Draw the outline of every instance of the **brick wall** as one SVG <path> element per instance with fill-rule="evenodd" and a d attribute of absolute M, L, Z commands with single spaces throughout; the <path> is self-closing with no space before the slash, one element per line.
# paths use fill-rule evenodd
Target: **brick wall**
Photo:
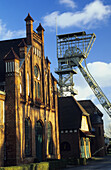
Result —
<path fill-rule="evenodd" d="M 4 166 L 4 150 L 5 136 L 5 112 L 4 108 L 5 96 L 5 92 L 0 91 L 0 166 Z"/>
<path fill-rule="evenodd" d="M 71 158 L 69 157 L 75 158 L 79 158 L 80 157 L 79 142 L 79 137 L 77 132 L 71 132 L 73 133 L 67 132 L 69 133 L 61 133 L 60 138 L 60 151 L 61 149 L 61 144 L 64 142 L 68 142 L 70 145 L 70 149 L 71 147 L 70 151 L 61 151 L 61 157 L 64 158 Z"/>
<path fill-rule="evenodd" d="M 105 156 L 105 148 L 104 135 L 103 124 L 96 124 L 92 126 L 95 128 L 95 138 L 91 138 L 91 149 L 92 155 L 101 148 L 103 147 L 103 149 L 95 154 L 97 156 Z"/>

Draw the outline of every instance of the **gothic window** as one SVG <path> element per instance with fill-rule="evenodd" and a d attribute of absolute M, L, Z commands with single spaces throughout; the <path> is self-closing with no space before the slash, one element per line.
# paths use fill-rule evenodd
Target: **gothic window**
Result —
<path fill-rule="evenodd" d="M 38 98 L 40 98 L 40 83 L 38 81 Z"/>
<path fill-rule="evenodd" d="M 39 50 L 37 48 L 37 55 L 38 57 Z"/>
<path fill-rule="evenodd" d="M 25 155 L 27 156 L 31 156 L 31 137 L 32 139 L 31 134 L 31 123 L 30 118 L 26 118 L 25 121 Z"/>
<path fill-rule="evenodd" d="M 42 160 L 43 148 L 43 127 L 41 122 L 39 121 L 38 120 L 35 124 L 35 135 L 36 149 L 36 156 L 40 162 Z"/>
<path fill-rule="evenodd" d="M 40 80 L 40 70 L 38 66 L 39 65 L 35 65 L 34 67 L 34 71 L 35 85 L 35 98 L 36 98 L 40 99 L 41 93 Z"/>
<path fill-rule="evenodd" d="M 52 155 L 53 153 L 53 145 L 52 132 L 52 126 L 51 122 L 48 122 L 48 144 L 49 154 Z"/>
<path fill-rule="evenodd" d="M 36 52 L 36 46 L 35 49 L 35 56 L 36 54 L 37 50 Z"/>
<path fill-rule="evenodd" d="M 71 149 L 70 144 L 69 143 L 65 141 L 66 142 L 62 142 L 61 145 L 61 151 L 70 151 Z"/>

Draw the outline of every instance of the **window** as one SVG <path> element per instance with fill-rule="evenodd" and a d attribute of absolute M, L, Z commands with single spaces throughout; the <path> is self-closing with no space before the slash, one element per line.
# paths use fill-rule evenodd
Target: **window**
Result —
<path fill-rule="evenodd" d="M 61 145 L 60 149 L 61 147 L 61 151 L 70 151 L 71 149 L 71 148 L 69 143 L 65 141 L 66 142 L 62 142 Z"/>
<path fill-rule="evenodd" d="M 81 138 L 81 157 L 84 158 L 85 156 L 85 151 L 84 144 L 84 140 L 85 139 Z"/>
<path fill-rule="evenodd" d="M 36 149 L 36 156 L 40 162 L 41 161 L 42 161 L 43 147 L 43 127 L 41 122 L 39 121 L 38 120 L 35 124 L 35 135 Z"/>
<path fill-rule="evenodd" d="M 53 145 L 52 132 L 52 126 L 51 122 L 48 122 L 48 147 L 50 156 L 52 153 L 53 155 Z"/>
<path fill-rule="evenodd" d="M 22 94 L 22 87 L 20 82 L 20 94 Z"/>
<path fill-rule="evenodd" d="M 36 52 L 36 46 L 35 49 L 35 56 L 37 53 L 36 54 L 37 50 Z"/>
<path fill-rule="evenodd" d="M 40 98 L 40 83 L 38 81 L 38 98 Z"/>
<path fill-rule="evenodd" d="M 41 99 L 40 98 L 41 94 L 40 81 L 40 70 L 37 64 L 36 66 L 35 64 L 34 69 L 34 73 L 35 77 L 34 75 L 35 81 L 35 98 Z"/>
<path fill-rule="evenodd" d="M 37 57 L 39 52 L 37 48 L 37 50 Z"/>
<path fill-rule="evenodd" d="M 27 156 L 31 156 L 31 137 L 32 139 L 31 134 L 31 123 L 30 118 L 26 118 L 25 121 L 25 155 Z"/>

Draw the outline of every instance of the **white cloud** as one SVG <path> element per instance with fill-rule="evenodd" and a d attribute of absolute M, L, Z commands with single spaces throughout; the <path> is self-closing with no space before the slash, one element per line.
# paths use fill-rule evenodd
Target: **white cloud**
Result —
<path fill-rule="evenodd" d="M 59 0 L 60 5 L 61 4 L 64 4 L 68 7 L 75 8 L 76 6 L 75 2 L 71 0 Z"/>
<path fill-rule="evenodd" d="M 111 88 L 111 63 L 107 64 L 109 63 L 99 62 L 92 62 L 94 63 L 90 63 L 86 66 L 88 66 L 88 69 L 93 77 L 96 81 L 100 87 L 101 88 L 105 88 L 105 90 L 109 89 L 110 86 Z M 74 76 L 75 88 L 78 89 L 79 94 L 75 97 L 79 100 L 84 99 L 90 99 L 94 100 L 96 97 L 94 96 L 92 91 L 82 75 L 78 69 L 78 74 Z"/>
<path fill-rule="evenodd" d="M 4 24 L 3 25 L 2 20 L 0 20 L 0 40 L 4 40 L 8 39 L 17 38 L 24 37 L 25 35 L 25 30 L 20 30 L 14 31 L 16 30 L 12 31 L 7 29 L 6 24 Z"/>
<path fill-rule="evenodd" d="M 74 12 L 68 12 L 60 13 L 59 11 L 55 11 L 50 14 L 47 15 L 43 18 L 44 22 L 45 25 L 51 27 L 55 27 L 55 18 L 57 18 L 57 23 L 58 27 L 64 28 L 67 27 L 73 26 L 82 27 L 87 26 L 87 28 L 91 28 L 89 27 L 94 26 L 99 23 L 97 22 L 103 21 L 111 15 L 111 6 L 109 5 L 104 5 L 100 0 L 96 0 L 88 4 L 84 7 L 82 11 L 77 11 L 73 13 Z"/>
<path fill-rule="evenodd" d="M 107 64 L 109 63 L 99 62 L 92 62 L 94 63 L 89 63 L 88 66 L 89 70 L 92 74 L 95 79 L 96 81 L 97 79 L 99 86 L 104 88 L 105 87 L 110 87 L 111 85 L 111 63 Z"/>

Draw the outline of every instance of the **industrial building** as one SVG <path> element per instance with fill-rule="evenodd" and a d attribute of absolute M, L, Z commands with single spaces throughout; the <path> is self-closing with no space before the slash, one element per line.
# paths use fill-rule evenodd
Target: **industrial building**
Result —
<path fill-rule="evenodd" d="M 33 18 L 29 15 L 25 18 L 26 26 L 26 37 L 22 38 L 2 41 L 0 41 L 0 90 L 0 114 L 5 115 L 4 120 L 0 121 L 0 138 L 2 141 L 0 139 L 0 166 L 7 165 L 15 165 L 37 161 L 41 161 L 47 158 L 53 158 L 60 159 L 59 142 L 58 112 L 57 91 L 57 82 L 53 75 L 51 74 L 50 69 L 50 65 L 51 63 L 48 58 L 44 56 L 44 29 L 40 23 L 35 32 L 33 29 Z M 1 102 L 4 103 L 5 113 L 3 110 Z"/>

